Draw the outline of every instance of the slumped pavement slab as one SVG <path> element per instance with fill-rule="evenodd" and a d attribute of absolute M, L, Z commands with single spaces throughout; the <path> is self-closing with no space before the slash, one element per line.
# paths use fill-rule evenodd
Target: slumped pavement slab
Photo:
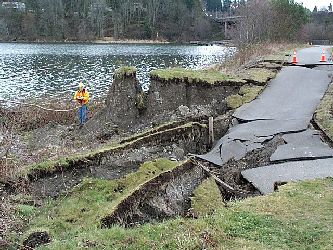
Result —
<path fill-rule="evenodd" d="M 313 130 L 308 129 L 307 131 L 297 133 L 287 134 L 282 137 L 287 144 L 279 146 L 270 158 L 270 162 L 293 160 L 315 159 L 326 158 L 333 158 L 333 150 L 326 144 L 321 141 L 320 137 L 318 132 Z"/>
<path fill-rule="evenodd" d="M 326 65 L 313 69 L 301 67 L 284 67 L 278 75 L 272 80 L 261 94 L 253 101 L 242 106 L 235 111 L 234 115 L 241 123 L 236 125 L 229 129 L 225 136 L 218 140 L 212 150 L 206 154 L 195 156 L 201 159 L 211 162 L 221 167 L 232 158 L 238 160 L 242 158 L 250 151 L 264 147 L 264 142 L 272 139 L 275 135 L 282 134 L 286 144 L 279 146 L 269 160 L 273 163 L 292 161 L 285 163 L 250 169 L 242 172 L 243 176 L 251 182 L 264 194 L 273 191 L 273 185 L 275 181 L 292 181 L 322 177 L 333 176 L 333 155 L 333 151 L 328 145 L 321 141 L 318 132 L 308 129 L 313 114 L 331 82 Z M 315 50 L 317 55 L 321 48 L 304 49 L 303 55 L 313 54 Z M 315 63 L 316 59 L 306 59 Z M 312 161 L 302 161 L 310 159 Z"/>
<path fill-rule="evenodd" d="M 268 194 L 274 192 L 274 183 L 277 181 L 294 182 L 302 180 L 312 179 L 317 178 L 323 178 L 333 176 L 333 158 L 329 159 L 324 159 L 305 161 L 289 162 L 278 164 L 255 168 L 242 171 L 241 174 L 259 190 L 263 194 Z"/>

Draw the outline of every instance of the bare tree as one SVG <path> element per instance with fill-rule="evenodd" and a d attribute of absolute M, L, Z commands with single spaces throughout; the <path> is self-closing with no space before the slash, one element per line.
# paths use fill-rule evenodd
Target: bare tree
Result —
<path fill-rule="evenodd" d="M 6 23 L 5 19 L 0 19 L 0 36 L 4 36 L 8 37 L 9 36 L 9 32 L 7 23 Z"/>
<path fill-rule="evenodd" d="M 232 33 L 232 38 L 240 44 L 240 45 L 252 43 L 259 42 L 266 40 L 270 37 L 271 30 L 272 26 L 271 15 L 272 17 L 272 11 L 271 6 L 268 0 L 254 0 L 247 4 L 248 5 L 243 5 L 237 9 L 237 15 L 241 16 L 241 20 L 237 24 L 234 29 Z"/>
<path fill-rule="evenodd" d="M 95 36 L 97 36 L 99 38 L 103 38 L 104 36 L 105 19 L 106 1 L 104 0 L 98 0 L 92 3 L 90 8 L 91 10 L 90 18 L 91 18 L 92 29 L 95 30 Z"/>

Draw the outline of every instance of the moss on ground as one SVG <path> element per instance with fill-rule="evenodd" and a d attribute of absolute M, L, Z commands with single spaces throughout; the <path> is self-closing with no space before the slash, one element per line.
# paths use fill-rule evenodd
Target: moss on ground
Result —
<path fill-rule="evenodd" d="M 332 140 L 333 138 L 333 83 L 331 83 L 328 88 L 325 94 L 317 108 L 315 112 L 315 118 L 320 125 L 323 130 L 329 135 Z"/>
<path fill-rule="evenodd" d="M 246 79 L 247 79 L 263 84 L 267 83 L 270 79 L 275 78 L 277 72 L 273 72 L 270 70 L 263 68 L 250 68 L 252 69 L 248 69 L 245 71 Z"/>
<path fill-rule="evenodd" d="M 290 183 L 280 187 L 279 191 L 266 196 L 261 196 L 233 202 L 226 204 L 222 202 L 217 186 L 212 179 L 208 179 L 196 190 L 192 200 L 193 205 L 191 211 L 194 218 L 178 218 L 155 224 L 147 224 L 128 229 L 117 226 L 99 229 L 100 214 L 107 213 L 119 198 L 127 195 L 130 189 L 170 166 L 167 160 L 162 160 L 150 163 L 140 169 L 140 174 L 134 174 L 126 180 L 118 181 L 111 181 L 87 179 L 80 185 L 56 201 L 50 201 L 31 222 L 29 232 L 42 228 L 51 235 L 51 243 L 36 249 L 80 249 L 84 248 L 109 249 L 231 249 L 330 249 L 332 236 L 331 224 L 333 219 L 332 206 L 333 178 L 311 180 L 294 183 Z"/>
<path fill-rule="evenodd" d="M 97 179 L 86 179 L 81 183 L 68 192 L 63 194 L 56 200 L 49 200 L 44 207 L 30 224 L 30 229 L 26 232 L 38 231 L 41 227 L 50 234 L 60 238 L 73 237 L 77 234 L 83 232 L 87 229 L 91 230 L 99 227 L 100 221 L 104 216 L 108 215 L 113 208 L 128 195 L 132 193 L 137 187 L 155 177 L 161 173 L 173 169 L 179 162 L 162 159 L 157 159 L 153 162 L 146 162 L 142 164 L 137 172 L 129 174 L 124 178 L 112 181 Z M 25 216 L 32 216 L 34 213 L 27 211 Z M 19 206 L 20 211 L 28 210 Z"/>
<path fill-rule="evenodd" d="M 136 70 L 135 67 L 128 66 L 125 66 L 121 67 L 115 70 L 114 74 L 114 78 L 117 79 L 121 79 L 125 76 L 129 76 L 134 75 L 136 74 Z"/>
<path fill-rule="evenodd" d="M 233 81 L 237 81 L 244 82 L 240 79 L 237 79 L 233 77 L 231 77 L 218 71 L 212 70 L 213 69 L 203 70 L 189 70 L 182 68 L 170 68 L 168 69 L 161 69 L 152 71 L 150 74 L 151 77 L 157 77 L 160 79 L 168 80 L 179 79 L 187 80 L 190 83 L 201 81 L 213 84 L 216 82 Z"/>
<path fill-rule="evenodd" d="M 228 107 L 235 109 L 241 106 L 246 103 L 250 102 L 255 99 L 264 88 L 264 86 L 246 85 L 245 85 L 240 88 L 239 93 L 235 95 L 231 95 L 226 98 Z"/>

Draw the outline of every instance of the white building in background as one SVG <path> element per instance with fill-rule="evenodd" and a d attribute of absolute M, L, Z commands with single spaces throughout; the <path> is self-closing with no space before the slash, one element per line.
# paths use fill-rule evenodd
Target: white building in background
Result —
<path fill-rule="evenodd" d="M 15 9 L 20 11 L 24 11 L 26 10 L 26 6 L 25 3 L 19 2 L 3 2 L 2 4 L 2 8 L 7 9 Z"/>

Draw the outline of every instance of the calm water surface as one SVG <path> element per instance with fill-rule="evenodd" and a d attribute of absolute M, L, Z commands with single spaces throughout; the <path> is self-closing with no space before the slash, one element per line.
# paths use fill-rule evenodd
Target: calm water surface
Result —
<path fill-rule="evenodd" d="M 181 67 L 191 69 L 202 69 L 214 63 L 222 61 L 234 52 L 235 48 L 219 46 L 202 46 L 159 44 L 30 44 L 0 43 L 0 99 L 29 99 L 50 98 L 71 99 L 80 80 L 85 82 L 92 98 L 104 95 L 108 90 L 113 81 L 112 79 L 114 70 L 122 66 L 134 66 L 137 70 L 137 77 L 144 90 L 149 89 L 149 72 L 154 69 L 172 67 Z"/>

